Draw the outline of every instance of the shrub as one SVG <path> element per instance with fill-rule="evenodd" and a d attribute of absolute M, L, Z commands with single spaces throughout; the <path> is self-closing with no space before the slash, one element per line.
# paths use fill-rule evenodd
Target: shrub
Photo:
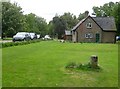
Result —
<path fill-rule="evenodd" d="M 101 69 L 100 66 L 98 66 L 94 68 L 92 67 L 90 63 L 86 64 L 78 63 L 77 65 L 75 62 L 71 62 L 69 63 L 64 67 L 67 68 L 77 69 L 88 70 L 99 71 Z"/>
<path fill-rule="evenodd" d="M 40 42 L 42 40 L 38 39 L 40 40 L 35 40 L 27 41 L 15 42 L 2 43 L 2 48 L 9 47 L 13 46 L 24 45 L 32 43 Z"/>
<path fill-rule="evenodd" d="M 76 68 L 77 66 L 75 62 L 71 62 L 67 64 L 66 67 L 67 68 Z"/>

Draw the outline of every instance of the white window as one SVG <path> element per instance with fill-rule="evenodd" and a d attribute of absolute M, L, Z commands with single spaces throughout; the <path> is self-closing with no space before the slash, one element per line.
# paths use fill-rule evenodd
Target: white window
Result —
<path fill-rule="evenodd" d="M 90 22 L 89 21 L 86 25 L 87 28 L 92 28 L 92 23 Z"/>
<path fill-rule="evenodd" d="M 85 38 L 93 38 L 93 34 L 91 33 L 87 33 L 86 35 L 85 33 Z"/>

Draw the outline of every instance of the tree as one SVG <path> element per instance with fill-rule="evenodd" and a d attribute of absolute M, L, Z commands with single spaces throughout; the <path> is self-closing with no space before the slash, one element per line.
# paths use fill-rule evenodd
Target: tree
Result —
<path fill-rule="evenodd" d="M 109 16 L 113 16 L 113 13 L 115 4 L 112 2 L 110 2 L 103 5 L 104 6 L 96 7 L 94 5 L 93 9 L 94 13 L 98 16 L 105 16 L 103 17 Z"/>
<path fill-rule="evenodd" d="M 25 15 L 23 15 L 22 8 L 15 3 L 13 4 L 9 2 L 3 2 L 2 5 L 2 36 L 4 37 L 8 36 L 6 37 L 11 37 L 15 34 L 20 31 L 33 32 L 40 33 L 38 34 L 44 35 L 48 33 L 47 30 L 47 24 L 45 19 L 37 16 L 36 15 L 32 13 Z"/>
<path fill-rule="evenodd" d="M 43 36 L 45 36 L 43 35 L 48 34 L 48 32 L 47 25 L 48 27 L 46 20 L 43 18 L 36 16 L 35 21 L 36 22 L 36 26 L 38 30 L 36 30 L 36 33 L 40 33 L 42 37 Z"/>
<path fill-rule="evenodd" d="M 78 19 L 79 21 L 83 19 L 84 17 L 84 13 L 80 13 L 78 17 Z"/>
<path fill-rule="evenodd" d="M 8 36 L 12 37 L 16 32 L 24 30 L 23 29 L 23 25 L 25 24 L 25 20 L 23 15 L 22 8 L 17 5 L 16 3 L 12 4 L 9 2 L 3 2 L 2 5 L 2 37 Z"/>
<path fill-rule="evenodd" d="M 78 17 L 78 19 L 79 21 L 85 18 L 89 13 L 89 11 L 85 11 L 84 13 L 80 13 Z"/>
<path fill-rule="evenodd" d="M 55 34 L 58 36 L 58 39 L 61 39 L 63 36 L 65 32 L 66 26 L 66 24 L 64 20 L 58 16 L 55 16 L 53 19 L 54 33 Z"/>
<path fill-rule="evenodd" d="M 48 31 L 48 34 L 52 36 L 53 37 L 55 37 L 54 28 L 53 21 L 50 21 L 48 25 L 48 29 L 47 27 Z"/>
<path fill-rule="evenodd" d="M 36 15 L 32 13 L 25 15 L 27 27 L 26 31 L 30 32 L 39 31 L 39 30 L 36 26 L 36 20 L 35 22 L 36 18 Z"/>
<path fill-rule="evenodd" d="M 65 30 L 71 30 L 78 22 L 78 20 L 75 15 L 74 15 L 69 12 L 67 13 L 65 13 L 62 15 L 61 16 L 57 15 L 54 17 L 53 16 L 53 20 L 49 22 L 48 26 L 48 30 L 51 35 L 53 35 L 54 38 L 56 34 L 60 40 L 61 39 L 65 33 Z"/>
<path fill-rule="evenodd" d="M 69 12 L 67 13 L 65 13 L 61 16 L 59 17 L 64 20 L 66 25 L 66 30 L 71 30 L 78 22 L 78 21 L 75 15 L 74 15 Z"/>
<path fill-rule="evenodd" d="M 114 8 L 113 14 L 115 18 L 116 25 L 117 29 L 117 35 L 120 35 L 120 3 L 116 2 L 116 4 Z"/>

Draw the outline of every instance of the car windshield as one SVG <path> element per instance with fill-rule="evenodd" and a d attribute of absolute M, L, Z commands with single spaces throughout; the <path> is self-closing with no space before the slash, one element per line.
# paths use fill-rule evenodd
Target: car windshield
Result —
<path fill-rule="evenodd" d="M 30 33 L 30 35 L 36 35 L 34 33 Z"/>
<path fill-rule="evenodd" d="M 27 33 L 18 33 L 15 35 L 22 35 L 22 36 L 26 34 Z"/>

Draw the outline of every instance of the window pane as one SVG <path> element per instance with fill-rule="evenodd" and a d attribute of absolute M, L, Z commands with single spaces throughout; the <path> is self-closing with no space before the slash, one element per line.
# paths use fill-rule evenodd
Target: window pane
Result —
<path fill-rule="evenodd" d="M 93 38 L 93 34 L 91 33 L 87 33 L 86 35 L 85 33 L 85 38 Z"/>
<path fill-rule="evenodd" d="M 86 24 L 87 29 L 88 28 L 92 28 L 92 23 L 90 22 Z"/>

